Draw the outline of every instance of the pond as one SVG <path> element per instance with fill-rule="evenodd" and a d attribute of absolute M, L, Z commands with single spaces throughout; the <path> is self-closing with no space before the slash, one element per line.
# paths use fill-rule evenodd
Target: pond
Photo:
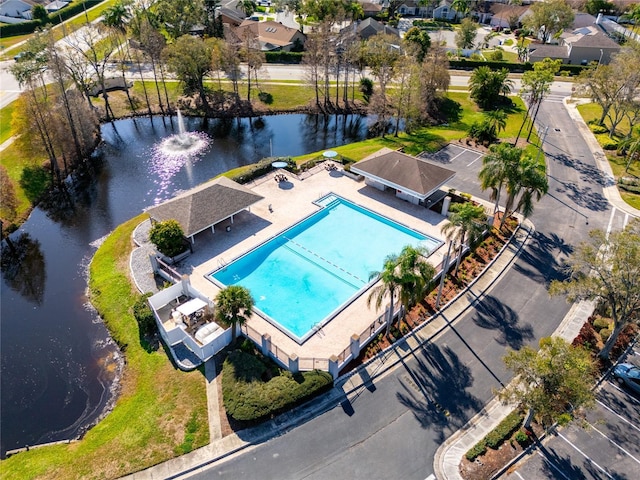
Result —
<path fill-rule="evenodd" d="M 3 245 L 3 259 L 0 328 L 0 454 L 15 448 L 76 437 L 98 420 L 111 399 L 119 352 L 86 297 L 87 267 L 101 240 L 120 224 L 138 214 L 146 207 L 172 197 L 178 191 L 190 188 L 233 168 L 252 163 L 269 156 L 295 156 L 361 140 L 366 137 L 367 117 L 353 115 L 327 116 L 293 114 L 247 119 L 185 119 L 186 131 L 204 131 L 210 137 L 208 146 L 202 154 L 188 158 L 159 158 L 153 147 L 164 138 L 178 131 L 177 118 L 129 119 L 102 126 L 103 143 L 95 177 L 88 187 L 74 197 L 71 207 L 60 213 L 37 208 L 23 226 L 11 236 L 12 248 Z"/>

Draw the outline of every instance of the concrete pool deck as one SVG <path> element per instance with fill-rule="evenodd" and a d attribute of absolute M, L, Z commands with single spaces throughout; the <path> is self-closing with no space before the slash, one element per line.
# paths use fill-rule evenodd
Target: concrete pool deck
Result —
<path fill-rule="evenodd" d="M 383 192 L 344 175 L 341 170 L 327 170 L 320 164 L 302 178 L 297 178 L 286 171 L 287 182 L 275 182 L 274 172 L 246 186 L 265 198 L 247 210 L 235 216 L 233 223 L 226 221 L 216 225 L 215 234 L 208 230 L 195 236 L 194 253 L 182 262 L 179 269 L 180 273 L 189 274 L 192 286 L 212 300 L 220 289 L 206 278 L 208 274 L 269 239 L 319 209 L 313 202 L 330 193 L 335 193 L 355 203 L 436 239 L 443 239 L 440 229 L 446 221 L 445 217 L 422 206 L 417 206 L 397 198 L 392 192 Z M 301 359 L 325 359 L 338 355 L 349 347 L 352 335 L 359 335 L 383 313 L 367 306 L 368 293 L 366 291 L 301 345 L 255 313 L 247 323 L 248 327 L 259 335 L 269 334 L 272 343 L 280 352 L 290 357 L 295 355 Z M 428 259 L 435 267 L 441 263 L 445 248 L 441 245 Z M 348 242 L 350 239 L 340 238 L 338 242 Z"/>

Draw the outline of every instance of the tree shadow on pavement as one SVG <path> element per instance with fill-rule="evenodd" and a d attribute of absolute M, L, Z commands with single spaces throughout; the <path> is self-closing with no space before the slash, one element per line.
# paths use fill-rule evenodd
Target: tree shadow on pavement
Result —
<path fill-rule="evenodd" d="M 413 351 L 417 366 L 411 369 L 403 360 L 407 373 L 399 376 L 400 385 L 402 389 L 397 393 L 397 397 L 401 403 L 411 410 L 423 428 L 428 428 L 435 432 L 437 441 L 442 442 L 455 431 L 459 429 L 478 411 L 482 408 L 482 403 L 473 395 L 466 391 L 473 385 L 473 378 L 470 368 L 463 364 L 456 353 L 449 347 L 440 347 L 434 344 L 428 343 L 421 350 Z"/>
<path fill-rule="evenodd" d="M 564 242 L 561 238 L 554 234 L 549 235 L 536 231 L 532 237 L 532 241 L 522 250 L 514 267 L 515 270 L 532 279 L 540 283 L 548 284 L 553 280 L 562 280 L 566 278 L 566 274 L 558 260 L 563 255 L 567 255 L 574 251 L 572 247 Z"/>
<path fill-rule="evenodd" d="M 473 319 L 474 323 L 480 327 L 486 329 L 495 330 L 498 334 L 495 339 L 498 344 L 509 347 L 515 350 L 519 350 L 525 343 L 525 342 L 534 338 L 533 327 L 529 324 L 518 325 L 519 318 L 515 311 L 508 306 L 502 303 L 495 296 L 484 296 L 482 300 L 475 305 L 476 310 L 476 314 Z"/>
<path fill-rule="evenodd" d="M 552 155 L 546 155 L 547 158 L 551 158 L 557 161 L 564 166 L 576 171 L 581 175 L 580 180 L 586 183 L 590 183 L 598 185 L 602 187 L 609 186 L 616 183 L 612 179 L 608 177 L 595 165 L 588 164 L 578 159 L 569 156 L 563 153 L 564 154 Z"/>
<path fill-rule="evenodd" d="M 573 480 L 579 480 L 586 479 L 586 476 L 579 466 L 574 465 L 570 457 L 560 457 L 555 451 L 549 450 L 543 445 L 538 443 L 537 447 L 542 455 L 543 460 L 541 469 L 544 474 L 541 478 L 565 478 Z"/>

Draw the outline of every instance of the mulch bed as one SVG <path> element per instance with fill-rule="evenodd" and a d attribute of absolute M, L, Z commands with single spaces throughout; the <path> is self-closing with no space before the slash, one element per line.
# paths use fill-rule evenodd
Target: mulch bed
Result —
<path fill-rule="evenodd" d="M 463 457 L 459 467 L 461 475 L 465 480 L 485 480 L 490 478 L 506 465 L 520 454 L 529 445 L 522 446 L 512 438 L 510 441 L 505 442 L 496 450 L 488 448 L 486 454 L 482 455 L 472 462 Z M 534 423 L 531 428 L 538 437 L 543 434 L 543 428 L 539 425 Z"/>

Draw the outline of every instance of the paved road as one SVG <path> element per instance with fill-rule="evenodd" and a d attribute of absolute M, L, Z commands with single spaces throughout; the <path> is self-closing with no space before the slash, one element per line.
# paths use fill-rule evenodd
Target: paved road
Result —
<path fill-rule="evenodd" d="M 611 223 L 622 224 L 622 215 L 612 211 L 602 193 L 603 177 L 596 169 L 592 154 L 581 140 L 563 105 L 554 100 L 544 104 L 538 116 L 542 125 L 553 125 L 553 133 L 549 133 L 545 146 L 551 183 L 550 194 L 538 204 L 532 220 L 536 227 L 534 238 L 513 266 L 478 303 L 442 334 L 419 350 L 411 353 L 399 367 L 373 380 L 370 388 L 287 433 L 211 466 L 194 478 L 269 478 L 276 475 L 281 479 L 380 478 L 424 479 L 433 473 L 433 456 L 438 446 L 477 412 L 493 397 L 493 389 L 510 380 L 500 360 L 506 349 L 537 344 L 538 339 L 553 332 L 569 308 L 563 298 L 549 298 L 546 288 L 550 280 L 561 277 L 561 261 L 591 228 L 606 228 Z M 448 166 L 465 174 L 454 178 L 451 186 L 487 198 L 475 185 L 470 185 L 468 176 L 480 165 L 453 162 Z"/>
<path fill-rule="evenodd" d="M 598 392 L 595 408 L 587 413 L 584 419 L 579 420 L 549 437 L 504 478 L 510 480 L 524 480 L 544 478 L 577 479 L 628 479 L 637 478 L 640 470 L 640 395 L 619 387 L 610 380 L 604 382 Z M 640 359 L 637 350 L 631 355 L 631 362 L 639 363 Z"/>

